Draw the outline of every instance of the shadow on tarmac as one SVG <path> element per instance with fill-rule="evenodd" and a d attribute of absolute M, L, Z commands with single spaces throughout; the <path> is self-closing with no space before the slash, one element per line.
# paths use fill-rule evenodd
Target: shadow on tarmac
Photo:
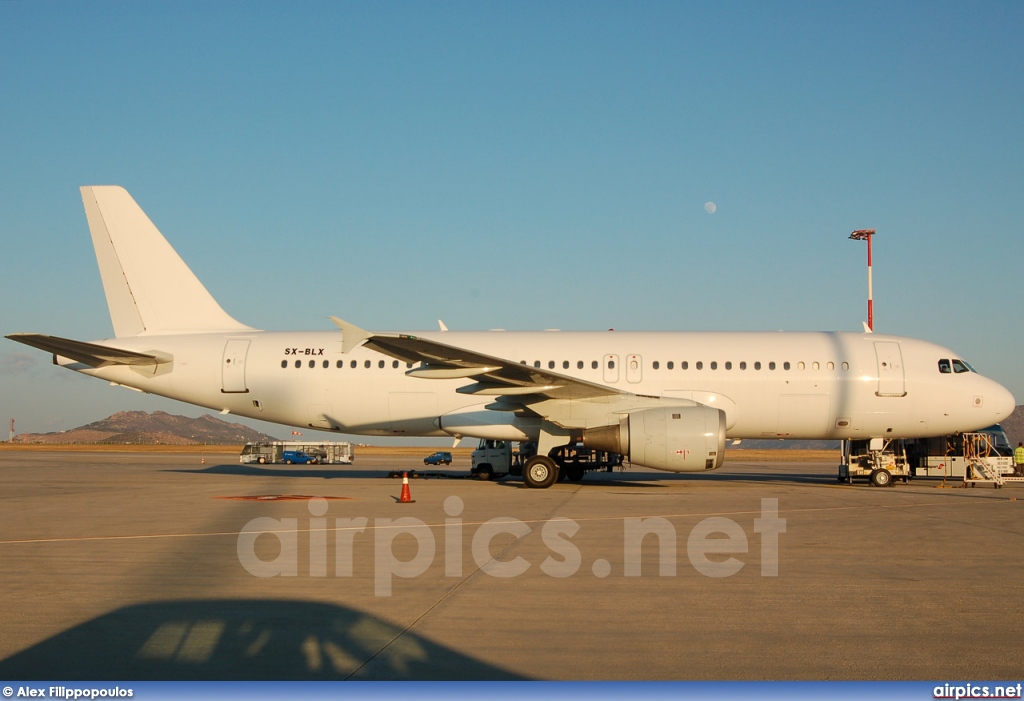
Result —
<path fill-rule="evenodd" d="M 227 599 L 160 602 L 124 607 L 72 628 L 0 662 L 0 678 L 51 680 L 346 680 L 378 679 L 391 680 L 515 680 L 524 678 L 464 655 L 357 610 L 341 606 L 301 601 Z"/>
<path fill-rule="evenodd" d="M 821 472 L 821 467 L 817 466 L 806 472 L 731 472 L 727 466 L 718 470 L 698 473 L 642 472 L 629 471 L 609 473 L 605 472 L 589 472 L 582 481 L 582 485 L 588 487 L 615 486 L 648 487 L 666 487 L 673 483 L 698 482 L 737 482 L 811 484 L 834 483 L 835 475 Z M 166 472 L 246 476 L 330 479 L 387 479 L 394 470 L 376 470 L 332 469 L 321 466 L 308 467 L 302 466 L 261 466 L 250 464 L 229 464 L 213 464 L 201 469 L 171 469 Z M 479 482 L 465 473 L 453 473 L 448 477 L 424 476 L 421 471 L 408 470 L 411 479 L 468 479 Z M 526 488 L 520 478 L 503 478 L 492 482 L 507 487 Z M 558 484 L 575 484 L 562 479 Z"/>
<path fill-rule="evenodd" d="M 251 464 L 218 464 L 199 469 L 171 469 L 163 471 L 170 472 L 193 474 L 212 474 L 246 476 L 332 479 L 343 478 L 381 478 L 386 477 L 389 471 L 379 470 L 332 469 L 319 466 L 310 467 L 300 466 L 275 467 L 271 466 L 259 466 Z"/>

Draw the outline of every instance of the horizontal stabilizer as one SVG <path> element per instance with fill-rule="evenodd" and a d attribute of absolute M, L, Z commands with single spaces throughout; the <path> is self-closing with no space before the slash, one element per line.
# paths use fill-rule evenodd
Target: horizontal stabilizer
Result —
<path fill-rule="evenodd" d="M 140 353 L 92 343 L 83 342 L 41 334 L 26 333 L 9 334 L 5 338 L 48 352 L 80 362 L 95 368 L 116 365 L 149 366 L 172 361 L 170 356 Z"/>

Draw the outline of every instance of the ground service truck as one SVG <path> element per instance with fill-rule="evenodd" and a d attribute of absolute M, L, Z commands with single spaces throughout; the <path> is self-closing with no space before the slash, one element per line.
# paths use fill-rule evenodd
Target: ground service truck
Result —
<path fill-rule="evenodd" d="M 482 479 L 500 478 L 507 475 L 520 476 L 525 461 L 536 454 L 536 444 L 529 442 L 520 443 L 516 446 L 510 441 L 482 439 L 471 455 L 471 473 Z M 585 448 L 581 443 L 558 447 L 550 456 L 560 468 L 560 478 L 579 482 L 587 471 L 603 470 L 608 471 L 622 465 L 623 457 L 617 454 Z"/>

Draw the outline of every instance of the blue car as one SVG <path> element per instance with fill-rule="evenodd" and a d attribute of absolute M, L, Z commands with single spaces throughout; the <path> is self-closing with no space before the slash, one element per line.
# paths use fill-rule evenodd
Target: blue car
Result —
<path fill-rule="evenodd" d="M 452 456 L 450 452 L 438 451 L 426 457 L 423 461 L 425 465 L 437 465 L 442 463 L 446 465 L 450 465 L 452 461 Z"/>
<path fill-rule="evenodd" d="M 319 461 L 318 457 L 314 455 L 310 455 L 302 451 L 282 451 L 282 460 L 287 464 L 317 464 Z"/>

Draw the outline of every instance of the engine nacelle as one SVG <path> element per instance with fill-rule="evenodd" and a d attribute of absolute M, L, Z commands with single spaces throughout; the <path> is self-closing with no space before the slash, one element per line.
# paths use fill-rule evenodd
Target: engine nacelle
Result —
<path fill-rule="evenodd" d="M 723 462 L 726 431 L 725 414 L 720 410 L 704 406 L 687 407 L 659 407 L 629 412 L 616 424 L 584 430 L 583 441 L 585 446 L 628 456 L 630 463 L 673 472 L 697 472 L 720 467 Z"/>

